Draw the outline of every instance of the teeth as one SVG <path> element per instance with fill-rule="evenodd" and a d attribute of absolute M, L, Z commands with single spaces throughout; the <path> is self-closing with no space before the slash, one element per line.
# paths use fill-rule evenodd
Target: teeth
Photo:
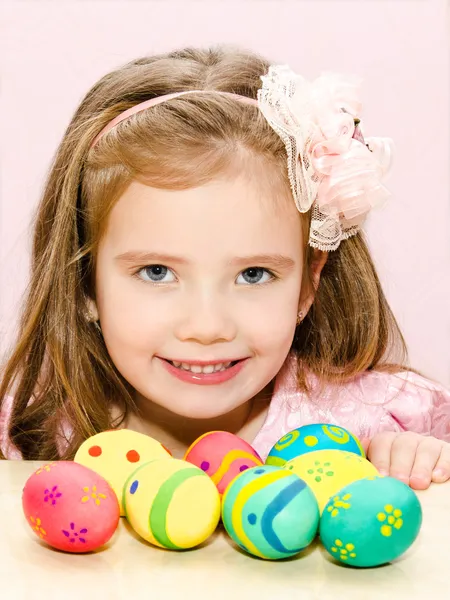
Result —
<path fill-rule="evenodd" d="M 203 366 L 195 365 L 190 365 L 187 363 L 181 363 L 177 361 L 171 361 L 174 366 L 178 368 L 198 374 L 202 373 L 206 374 L 210 374 L 214 372 L 223 371 L 231 365 L 231 361 L 224 363 L 220 363 L 213 365 L 207 365 Z"/>

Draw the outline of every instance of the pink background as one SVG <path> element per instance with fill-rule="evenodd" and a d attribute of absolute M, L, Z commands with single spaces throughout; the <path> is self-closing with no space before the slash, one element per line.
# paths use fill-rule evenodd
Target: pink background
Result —
<path fill-rule="evenodd" d="M 367 225 L 370 244 L 388 298 L 404 332 L 414 367 L 450 386 L 450 218 L 449 195 L 449 6 L 445 0 L 364 0 L 342 1 L 298 0 L 178 1 L 111 1 L 45 2 L 40 0 L 11 2 L 3 0 L 0 6 L 1 107 L 0 116 L 0 354 L 8 348 L 14 334 L 18 303 L 28 280 L 29 220 L 38 200 L 50 161 L 72 114 L 87 89 L 107 71 L 135 57 L 189 45 L 204 45 L 220 42 L 237 43 L 266 54 L 271 61 L 286 63 L 308 78 L 316 78 L 324 69 L 363 76 L 364 128 L 366 135 L 391 136 L 396 144 L 395 163 L 385 183 L 394 196 L 386 206 L 374 213 Z"/>

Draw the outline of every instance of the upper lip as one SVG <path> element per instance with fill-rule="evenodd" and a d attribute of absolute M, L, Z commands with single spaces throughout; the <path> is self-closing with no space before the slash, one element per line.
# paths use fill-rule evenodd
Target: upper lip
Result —
<path fill-rule="evenodd" d="M 174 359 L 170 359 L 166 358 L 165 360 L 169 360 L 171 362 L 175 362 L 198 366 L 202 366 L 213 365 L 231 362 L 236 362 L 245 359 L 241 358 L 228 358 L 222 359 L 200 360 Z"/>

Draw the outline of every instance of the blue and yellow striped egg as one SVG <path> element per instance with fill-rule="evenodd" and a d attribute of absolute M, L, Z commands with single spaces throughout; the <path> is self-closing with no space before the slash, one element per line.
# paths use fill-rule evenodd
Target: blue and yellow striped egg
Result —
<path fill-rule="evenodd" d="M 359 440 L 350 432 L 344 428 L 328 424 L 310 424 L 298 428 L 291 431 L 282 437 L 271 449 L 265 462 L 266 465 L 282 466 L 290 460 L 302 455 L 313 451 L 330 449 L 347 451 L 365 457 L 365 452 Z"/>
<path fill-rule="evenodd" d="M 271 466 L 252 467 L 235 478 L 227 488 L 222 499 L 222 518 L 226 531 L 235 542 L 248 553 L 264 559 L 282 559 L 295 555 L 308 546 L 316 536 L 319 522 L 319 509 L 313 493 L 302 479 L 280 468 Z"/>
<path fill-rule="evenodd" d="M 404 483 L 396 479 L 388 477 L 375 477 L 358 480 L 345 487 L 329 500 L 323 513 L 320 524 L 320 535 L 322 543 L 332 557 L 344 564 L 357 567 L 375 567 L 395 560 L 410 547 L 418 535 L 422 522 L 422 509 L 416 493 Z"/>
<path fill-rule="evenodd" d="M 340 489 L 354 481 L 379 474 L 378 470 L 365 458 L 354 453 L 340 450 L 317 450 L 297 457 L 287 462 L 283 468 L 294 473 L 306 482 L 316 497 L 321 514 L 331 495 L 335 495 Z"/>
<path fill-rule="evenodd" d="M 220 517 L 220 495 L 214 483 L 201 469 L 185 461 L 171 458 L 163 458 L 151 461 L 138 468 L 129 478 L 124 487 L 123 505 L 127 519 L 134 530 L 144 539 L 157 546 L 175 550 L 182 550 L 202 544 L 216 530 Z"/>

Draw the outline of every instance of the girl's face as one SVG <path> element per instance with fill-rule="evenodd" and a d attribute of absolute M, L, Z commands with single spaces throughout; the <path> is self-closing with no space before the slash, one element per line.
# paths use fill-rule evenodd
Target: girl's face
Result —
<path fill-rule="evenodd" d="M 219 179 L 197 188 L 179 191 L 159 190 L 134 181 L 114 207 L 109 217 L 105 234 L 100 243 L 97 259 L 96 284 L 97 309 L 107 349 L 118 370 L 135 389 L 141 402 L 150 401 L 176 414 L 192 418 L 214 418 L 225 414 L 248 401 L 264 388 L 278 373 L 290 349 L 296 325 L 302 276 L 303 244 L 299 214 L 290 195 L 275 199 L 260 185 L 240 177 Z"/>

